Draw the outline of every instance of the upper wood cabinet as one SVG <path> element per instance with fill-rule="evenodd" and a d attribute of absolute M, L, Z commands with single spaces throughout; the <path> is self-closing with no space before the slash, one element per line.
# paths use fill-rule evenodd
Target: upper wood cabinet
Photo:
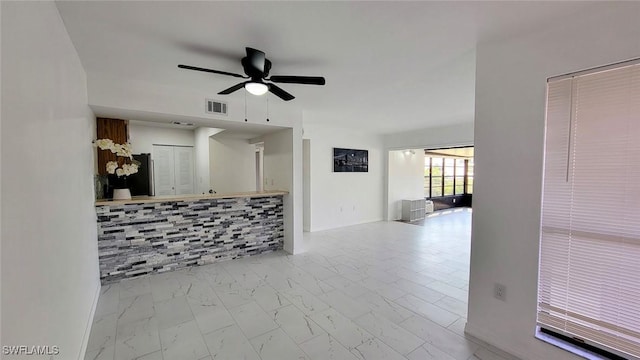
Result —
<path fill-rule="evenodd" d="M 128 123 L 126 120 L 105 118 L 96 118 L 96 129 L 97 135 L 96 139 L 110 139 L 114 141 L 114 143 L 122 144 L 128 142 Z M 98 148 L 97 150 L 98 172 L 99 175 L 107 175 L 106 168 L 106 163 L 109 161 L 116 161 L 116 155 L 107 150 L 102 150 Z"/>

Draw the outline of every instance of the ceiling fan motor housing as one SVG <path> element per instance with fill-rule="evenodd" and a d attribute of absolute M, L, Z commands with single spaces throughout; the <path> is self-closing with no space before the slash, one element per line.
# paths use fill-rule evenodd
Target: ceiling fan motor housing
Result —
<path fill-rule="evenodd" d="M 261 82 L 263 78 L 267 77 L 271 68 L 271 61 L 265 58 L 264 65 L 263 69 L 256 68 L 254 63 L 247 57 L 241 58 L 241 63 L 243 67 L 245 74 L 250 77 L 253 81 L 257 82 Z"/>

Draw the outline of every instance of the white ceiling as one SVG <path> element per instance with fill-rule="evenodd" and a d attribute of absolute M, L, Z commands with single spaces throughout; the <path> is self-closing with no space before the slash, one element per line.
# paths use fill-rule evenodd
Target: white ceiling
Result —
<path fill-rule="evenodd" d="M 561 18 L 596 5 L 582 2 L 242 2 L 196 2 L 56 1 L 64 22 L 87 72 L 198 89 L 219 91 L 237 83 L 237 78 L 177 69 L 179 63 L 238 73 L 242 73 L 240 62 L 246 46 L 262 49 L 273 64 L 271 75 L 323 75 L 327 80 L 326 87 L 285 84 L 280 86 L 296 96 L 295 105 L 302 108 L 305 122 L 357 128 L 379 133 L 389 133 L 449 124 L 474 121 L 475 47 L 479 41 L 526 31 L 553 19 Z M 245 96 L 240 90 L 229 97 Z"/>

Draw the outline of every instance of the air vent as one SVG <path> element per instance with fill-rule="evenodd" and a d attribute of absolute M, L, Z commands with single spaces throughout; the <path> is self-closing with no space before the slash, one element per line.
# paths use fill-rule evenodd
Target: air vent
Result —
<path fill-rule="evenodd" d="M 206 106 L 205 111 L 206 113 L 215 114 L 227 115 L 227 104 L 216 100 L 206 99 Z"/>

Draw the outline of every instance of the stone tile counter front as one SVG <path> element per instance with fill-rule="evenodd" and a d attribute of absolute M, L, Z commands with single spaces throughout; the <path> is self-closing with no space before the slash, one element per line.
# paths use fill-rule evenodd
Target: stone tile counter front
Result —
<path fill-rule="evenodd" d="M 283 197 L 287 192 L 256 192 L 238 194 L 175 198 L 143 198 L 124 201 L 101 201 L 96 203 L 98 231 L 98 247 L 101 282 L 105 284 L 142 275 L 168 271 L 196 265 L 200 265 L 282 249 L 284 232 L 283 209 Z"/>

